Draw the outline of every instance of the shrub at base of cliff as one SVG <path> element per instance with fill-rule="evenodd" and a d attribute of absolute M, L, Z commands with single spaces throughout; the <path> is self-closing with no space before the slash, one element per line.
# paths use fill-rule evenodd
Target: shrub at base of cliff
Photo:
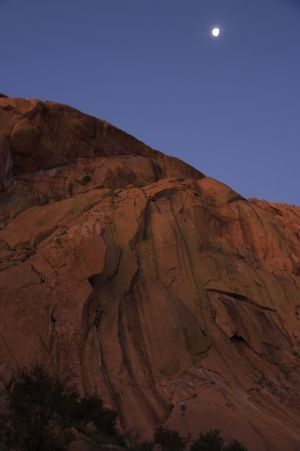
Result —
<path fill-rule="evenodd" d="M 145 441 L 145 442 L 140 443 L 130 447 L 130 451 L 153 451 L 154 445 L 154 443 L 153 442 L 149 442 Z"/>
<path fill-rule="evenodd" d="M 190 451 L 247 451 L 245 447 L 244 447 L 236 440 L 232 442 L 228 445 L 224 447 L 224 441 L 219 430 L 213 430 L 205 434 L 201 434 L 198 440 L 197 440 L 190 446 Z"/>
<path fill-rule="evenodd" d="M 83 432 L 90 421 L 95 425 L 96 430 L 103 436 L 120 443 L 122 441 L 116 430 L 115 425 L 117 413 L 104 408 L 101 400 L 94 396 L 86 397 L 80 397 L 78 393 L 67 385 L 61 382 L 58 378 L 54 378 L 49 375 L 40 366 L 34 366 L 30 372 L 20 371 L 17 374 L 11 389 L 7 394 L 6 405 L 6 412 L 0 416 L 0 450 L 33 451 L 63 451 L 72 438 L 71 427 Z"/>
<path fill-rule="evenodd" d="M 245 447 L 241 445 L 238 441 L 234 440 L 229 445 L 225 446 L 224 441 L 219 430 L 213 430 L 203 434 L 189 447 L 189 451 L 247 451 Z M 186 449 L 186 442 L 176 431 L 172 431 L 166 428 L 161 428 L 155 432 L 154 438 L 155 444 L 160 446 L 161 451 L 182 451 Z M 153 444 L 149 443 L 144 444 L 139 447 L 133 448 L 134 451 L 151 451 L 153 448 Z"/>
<path fill-rule="evenodd" d="M 154 440 L 156 444 L 160 445 L 162 451 L 183 451 L 185 448 L 186 441 L 175 431 L 170 430 L 165 428 L 161 428 L 156 431 L 154 436 Z"/>
<path fill-rule="evenodd" d="M 234 440 L 227 446 L 222 450 L 225 451 L 247 451 L 247 449 L 239 442 L 235 440 Z"/>
<path fill-rule="evenodd" d="M 209 432 L 205 434 L 201 434 L 198 440 L 193 443 L 190 449 L 190 451 L 222 451 L 224 442 L 219 431 L 215 430 Z"/>

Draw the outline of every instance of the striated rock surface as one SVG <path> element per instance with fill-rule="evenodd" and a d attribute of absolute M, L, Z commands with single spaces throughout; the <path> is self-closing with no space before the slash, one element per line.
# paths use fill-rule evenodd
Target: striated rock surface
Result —
<path fill-rule="evenodd" d="M 210 429 L 222 429 L 225 437 L 238 439 L 252 451 L 300 451 L 300 208 L 244 198 L 223 184 L 202 174 L 184 163 L 154 150 L 107 123 L 60 104 L 0 97 L 0 379 L 2 388 L 9 386 L 15 368 L 37 362 L 60 374 L 69 374 L 82 390 L 90 393 L 97 391 L 108 405 L 119 412 L 121 428 L 133 435 L 149 436 L 157 425 L 166 425 L 192 437 Z"/>

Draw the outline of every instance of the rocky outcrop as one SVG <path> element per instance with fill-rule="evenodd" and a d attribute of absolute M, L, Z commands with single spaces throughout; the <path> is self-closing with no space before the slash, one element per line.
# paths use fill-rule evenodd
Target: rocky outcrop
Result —
<path fill-rule="evenodd" d="M 246 199 L 219 182 L 202 174 L 184 163 L 152 149 L 106 122 L 85 115 L 71 108 L 50 102 L 30 101 L 2 97 L 0 101 L 0 342 L 0 376 L 3 387 L 9 386 L 15 368 L 37 362 L 60 374 L 69 374 L 83 392 L 98 392 L 107 404 L 119 412 L 121 427 L 132 435 L 149 436 L 158 424 L 166 425 L 194 438 L 202 431 L 221 428 L 226 438 L 237 438 L 251 450 L 296 451 L 300 445 L 300 331 L 300 208 Z"/>

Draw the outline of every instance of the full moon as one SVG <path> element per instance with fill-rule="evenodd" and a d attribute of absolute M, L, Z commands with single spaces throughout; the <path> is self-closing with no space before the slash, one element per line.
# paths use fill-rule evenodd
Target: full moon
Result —
<path fill-rule="evenodd" d="M 215 38 L 219 37 L 220 33 L 220 28 L 218 27 L 216 27 L 212 29 L 211 32 L 212 36 L 217 37 Z"/>

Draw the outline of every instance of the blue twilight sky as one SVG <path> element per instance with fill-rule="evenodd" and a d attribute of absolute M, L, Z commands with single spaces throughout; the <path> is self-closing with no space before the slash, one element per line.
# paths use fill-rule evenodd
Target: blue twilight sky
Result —
<path fill-rule="evenodd" d="M 281 201 L 300 205 L 299 165 L 300 161 L 300 0 L 17 0 L 0 0 L 0 91 L 8 95 L 53 100 L 69 104 L 83 111 L 110 121 L 155 148 L 179 157 L 204 172 L 228 184 L 245 196 Z M 218 24 L 222 31 L 218 39 L 211 38 L 210 29 Z"/>

